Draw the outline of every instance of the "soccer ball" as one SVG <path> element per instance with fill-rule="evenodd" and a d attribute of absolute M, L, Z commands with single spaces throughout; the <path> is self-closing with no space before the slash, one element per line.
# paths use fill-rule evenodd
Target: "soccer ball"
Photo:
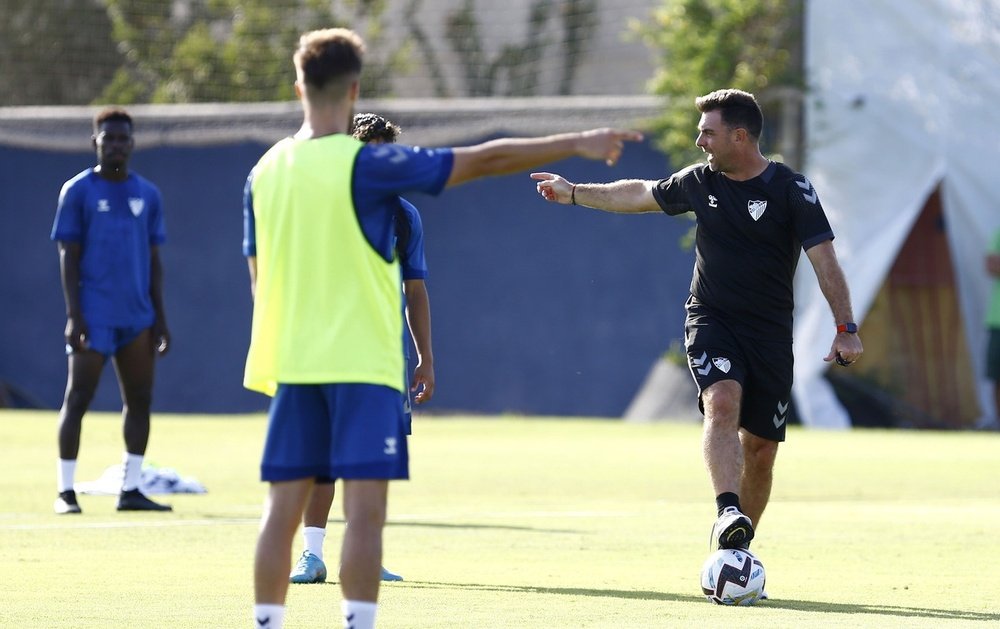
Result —
<path fill-rule="evenodd" d="M 765 585 L 765 571 L 762 562 L 748 550 L 732 549 L 721 549 L 712 553 L 705 562 L 701 574 L 702 591 L 708 600 L 720 605 L 752 605 L 758 601 L 763 593 Z"/>

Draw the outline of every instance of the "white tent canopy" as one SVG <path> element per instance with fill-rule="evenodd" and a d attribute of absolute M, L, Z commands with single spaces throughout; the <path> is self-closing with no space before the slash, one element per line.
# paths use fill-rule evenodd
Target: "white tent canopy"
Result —
<path fill-rule="evenodd" d="M 818 191 L 835 232 L 837 252 L 851 288 L 855 317 L 862 323 L 929 195 L 940 185 L 947 234 L 974 373 L 983 374 L 986 333 L 983 324 L 990 286 L 982 261 L 1000 221 L 1000 3 L 991 0 L 811 0 L 806 3 L 806 59 L 809 90 L 806 113 L 808 143 L 804 170 Z M 846 428 L 851 421 L 822 374 L 828 365 L 822 361 L 833 339 L 833 320 L 809 263 L 803 258 L 796 280 L 795 363 L 795 399 L 802 423 L 813 427 Z M 980 407 L 989 415 L 994 407 L 985 381 L 978 385 Z"/>

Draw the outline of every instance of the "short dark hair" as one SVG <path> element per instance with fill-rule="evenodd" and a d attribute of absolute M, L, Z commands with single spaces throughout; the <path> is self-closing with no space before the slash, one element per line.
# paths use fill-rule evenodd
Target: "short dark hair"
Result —
<path fill-rule="evenodd" d="M 114 121 L 125 122 L 129 125 L 130 129 L 134 129 L 134 125 L 132 117 L 124 108 L 111 106 L 104 108 L 95 115 L 93 122 L 94 134 L 98 133 L 102 124 L 109 121 Z"/>
<path fill-rule="evenodd" d="M 384 143 L 395 143 L 402 129 L 397 125 L 376 113 L 356 113 L 352 122 L 352 133 L 353 137 L 363 142 L 380 141 Z"/>
<path fill-rule="evenodd" d="M 722 121 L 730 128 L 745 128 L 749 135 L 755 139 L 759 138 L 763 128 L 763 114 L 753 94 L 741 90 L 729 88 L 717 90 L 703 96 L 696 98 L 695 103 L 700 112 L 705 113 L 716 110 L 720 111 Z"/>
<path fill-rule="evenodd" d="M 328 88 L 335 91 L 345 93 L 350 82 L 360 76 L 365 48 L 362 38 L 352 30 L 341 28 L 331 28 L 307 32 L 301 35 L 298 46 L 293 56 L 293 60 L 302 80 L 306 86 L 315 90 L 324 91 Z"/>

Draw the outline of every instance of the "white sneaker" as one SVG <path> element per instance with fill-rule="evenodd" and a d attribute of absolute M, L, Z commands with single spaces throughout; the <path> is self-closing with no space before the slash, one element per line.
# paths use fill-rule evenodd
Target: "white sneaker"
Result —
<path fill-rule="evenodd" d="M 710 549 L 747 549 L 754 536 L 754 530 L 750 518 L 742 513 L 735 507 L 726 507 L 713 526 L 710 541 Z"/>

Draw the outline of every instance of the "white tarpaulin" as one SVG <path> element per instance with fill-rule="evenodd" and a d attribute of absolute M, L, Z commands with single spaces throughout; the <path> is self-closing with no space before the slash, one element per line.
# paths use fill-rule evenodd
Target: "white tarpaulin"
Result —
<path fill-rule="evenodd" d="M 990 285 L 982 263 L 996 228 L 1000 228 L 1000 0 L 810 0 L 806 2 L 807 140 L 805 171 L 818 192 L 836 235 L 835 245 L 851 289 L 855 316 L 861 324 L 929 195 L 940 184 L 944 218 L 975 375 L 983 374 L 985 339 L 984 319 Z M 813 427 L 846 428 L 851 422 L 823 376 L 828 364 L 822 361 L 833 339 L 833 319 L 808 261 L 803 257 L 796 280 L 795 363 L 795 399 L 802 423 Z M 989 415 L 993 405 L 984 380 L 978 387 L 980 406 Z"/>

